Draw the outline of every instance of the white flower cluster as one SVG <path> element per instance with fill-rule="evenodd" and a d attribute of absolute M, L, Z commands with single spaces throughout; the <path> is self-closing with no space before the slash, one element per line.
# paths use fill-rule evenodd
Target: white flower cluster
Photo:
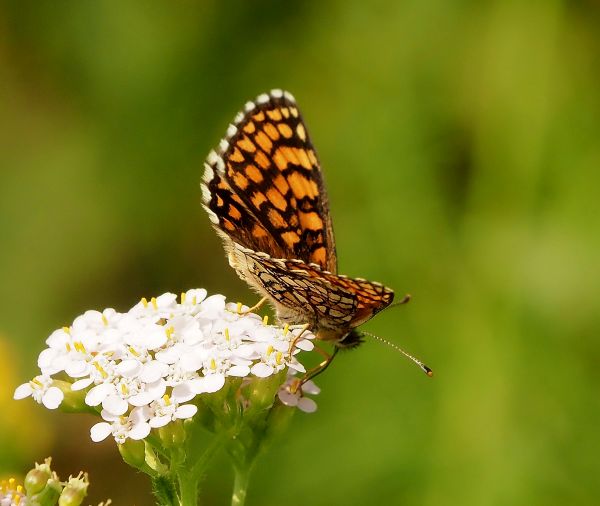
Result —
<path fill-rule="evenodd" d="M 149 301 L 143 299 L 126 313 L 119 313 L 112 309 L 89 311 L 76 318 L 72 326 L 54 331 L 47 340 L 48 348 L 41 352 L 38 359 L 41 375 L 17 388 L 13 397 L 20 399 L 30 396 L 50 409 L 58 408 L 65 395 L 53 382 L 53 377 L 67 375 L 73 391 L 86 390 L 85 404 L 100 409 L 103 420 L 91 428 L 91 440 L 101 441 L 111 434 L 119 444 L 129 438 L 137 440 L 146 437 L 152 428 L 162 427 L 173 420 L 191 418 L 198 409 L 191 401 L 198 395 L 217 392 L 224 386 L 227 377 L 268 377 L 288 367 L 290 375 L 305 372 L 304 366 L 294 357 L 299 351 L 312 351 L 314 335 L 300 328 L 269 326 L 267 320 L 253 313 L 242 314 L 220 294 L 207 297 L 206 289 L 194 289 L 182 294 L 179 303 L 175 294 L 167 293 Z M 297 406 L 308 413 L 317 408 L 312 400 L 302 397 L 302 393 L 318 393 L 318 389 L 310 382 L 303 386 L 302 391 L 292 392 L 289 381 L 282 386 L 279 397 L 284 404 Z M 294 352 L 290 354 L 290 348 L 295 340 Z"/>

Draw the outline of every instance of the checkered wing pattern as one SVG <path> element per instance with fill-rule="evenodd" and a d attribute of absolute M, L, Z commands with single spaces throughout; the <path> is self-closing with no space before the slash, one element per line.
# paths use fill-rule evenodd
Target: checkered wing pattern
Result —
<path fill-rule="evenodd" d="M 322 174 L 315 150 L 309 138 L 307 130 L 293 97 L 287 92 L 274 90 L 269 94 L 260 95 L 255 101 L 246 103 L 244 112 L 239 113 L 228 129 L 227 136 L 220 144 L 218 150 L 210 153 L 206 163 L 203 187 L 205 206 L 218 230 L 246 248 L 264 252 L 275 258 L 299 259 L 307 263 L 314 263 L 331 272 L 336 272 L 337 264 L 332 226 Z"/>
<path fill-rule="evenodd" d="M 211 151 L 207 160 L 202 186 L 204 205 L 215 228 L 224 241 L 230 264 L 249 285 L 274 304 L 280 321 L 295 323 L 309 322 L 319 338 L 341 341 L 351 328 L 359 325 L 390 304 L 393 299 L 393 291 L 377 283 L 337 275 L 337 261 L 328 203 L 319 162 L 293 97 L 285 91 L 274 90 L 246 104 L 244 111 L 238 114 L 217 151 Z"/>
<path fill-rule="evenodd" d="M 307 264 L 299 260 L 289 259 L 274 259 L 263 253 L 250 250 L 236 245 L 234 254 L 235 262 L 239 269 L 245 273 L 245 278 L 251 285 L 262 287 L 262 292 L 271 298 L 279 308 L 283 307 L 292 315 L 300 313 L 322 327 L 333 329 L 346 329 L 353 328 L 361 324 L 389 305 L 393 300 L 394 295 L 393 291 L 376 282 L 371 282 L 361 278 L 350 278 L 324 271 L 315 264 Z M 286 314 L 285 310 L 278 313 Z"/>

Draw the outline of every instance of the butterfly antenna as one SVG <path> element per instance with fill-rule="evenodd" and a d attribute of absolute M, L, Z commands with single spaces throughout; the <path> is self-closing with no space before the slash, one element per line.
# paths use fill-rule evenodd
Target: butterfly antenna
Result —
<path fill-rule="evenodd" d="M 406 304 L 407 303 L 411 300 L 412 296 L 410 294 L 406 294 L 402 299 L 390 305 L 389 308 L 394 307 Z"/>
<path fill-rule="evenodd" d="M 366 331 L 361 331 L 362 334 L 369 336 L 380 342 L 389 346 L 399 352 L 407 358 L 416 364 L 427 376 L 432 377 L 434 372 L 426 365 L 415 357 L 411 355 L 405 351 L 397 345 L 388 340 Z"/>

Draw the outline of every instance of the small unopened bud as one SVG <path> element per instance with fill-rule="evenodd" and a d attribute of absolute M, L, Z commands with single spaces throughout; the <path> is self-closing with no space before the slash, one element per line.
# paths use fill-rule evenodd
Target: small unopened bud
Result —
<path fill-rule="evenodd" d="M 119 451 L 124 461 L 131 466 L 140 469 L 145 463 L 145 443 L 141 440 L 136 440 L 128 439 L 122 444 L 118 445 Z"/>
<path fill-rule="evenodd" d="M 58 506 L 80 506 L 87 494 L 87 489 L 89 485 L 87 474 L 80 473 L 77 477 L 70 477 L 67 484 L 61 494 L 58 501 Z"/>
<path fill-rule="evenodd" d="M 38 493 L 32 496 L 31 497 L 31 504 L 37 506 L 54 506 L 56 503 L 62 491 L 62 487 L 58 478 L 54 472 L 52 477 L 47 481 L 45 487 Z"/>
<path fill-rule="evenodd" d="M 43 464 L 35 464 L 35 468 L 29 471 L 26 476 L 24 482 L 24 486 L 28 496 L 32 496 L 42 491 L 53 474 L 50 467 L 51 461 L 50 457 L 45 460 Z"/>
<path fill-rule="evenodd" d="M 248 409 L 254 412 L 270 408 L 274 402 L 277 393 L 281 385 L 285 379 L 285 371 L 265 378 L 253 378 L 246 388 L 245 395 L 249 402 L 249 407 Z"/>

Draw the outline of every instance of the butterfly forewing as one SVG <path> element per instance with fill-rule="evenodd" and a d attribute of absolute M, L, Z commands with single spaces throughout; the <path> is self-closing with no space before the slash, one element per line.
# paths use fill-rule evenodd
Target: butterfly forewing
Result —
<path fill-rule="evenodd" d="M 293 97 L 286 92 L 275 90 L 247 104 L 244 113 L 240 113 L 228 131 L 228 137 L 220 144 L 218 153 L 212 152 L 207 161 L 208 167 L 205 174 L 205 204 L 218 219 L 218 226 L 245 247 L 266 253 L 275 258 L 295 258 L 314 263 L 331 272 L 336 272 L 336 258 L 333 232 L 326 194 L 319 162 L 306 128 Z"/>

